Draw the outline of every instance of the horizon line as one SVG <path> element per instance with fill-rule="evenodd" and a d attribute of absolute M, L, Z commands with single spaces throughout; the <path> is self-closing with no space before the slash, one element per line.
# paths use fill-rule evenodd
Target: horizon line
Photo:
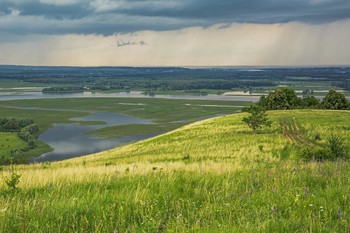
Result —
<path fill-rule="evenodd" d="M 350 64 L 327 65 L 223 65 L 225 66 L 219 65 L 212 65 L 190 66 L 186 65 L 162 66 L 163 65 L 155 66 L 112 66 L 108 65 L 104 66 L 105 65 L 93 66 L 88 66 L 60 65 L 33 65 L 13 64 L 0 64 L 0 67 L 8 66 L 11 67 L 39 67 L 62 68 L 174 68 L 197 69 L 213 69 L 242 68 L 350 68 Z"/>

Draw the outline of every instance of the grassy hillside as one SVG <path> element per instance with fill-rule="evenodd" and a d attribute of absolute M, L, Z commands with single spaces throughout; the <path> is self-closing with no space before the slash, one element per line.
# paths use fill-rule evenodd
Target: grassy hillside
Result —
<path fill-rule="evenodd" d="M 253 134 L 242 121 L 244 114 L 232 115 L 206 120 L 185 126 L 177 130 L 155 138 L 92 155 L 55 163 L 48 163 L 14 166 L 14 172 L 21 175 L 17 190 L 10 190 L 4 182 L 0 182 L 0 228 L 7 232 L 184 232 L 348 232 L 350 228 L 350 163 L 346 160 L 319 162 L 306 162 L 297 158 L 301 147 L 315 147 L 326 143 L 327 136 L 334 132 L 345 139 L 346 151 L 350 146 L 350 111 L 309 111 L 282 111 L 268 112 L 273 125 L 260 134 Z M 2 167 L 1 178 L 10 177 L 10 167 Z M 322 140 L 315 141 L 316 134 Z"/>

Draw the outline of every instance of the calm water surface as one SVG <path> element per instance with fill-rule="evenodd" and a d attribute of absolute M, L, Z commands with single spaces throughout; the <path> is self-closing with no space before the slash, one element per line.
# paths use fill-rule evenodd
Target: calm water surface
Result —
<path fill-rule="evenodd" d="M 97 93 L 89 92 L 77 93 L 55 94 L 46 93 L 38 92 L 23 92 L 20 91 L 16 92 L 0 92 L 0 101 L 12 100 L 29 99 L 54 98 L 155 98 L 178 99 L 206 100 L 216 100 L 239 101 L 247 101 L 256 102 L 261 97 L 257 96 L 223 95 L 208 94 L 204 96 L 186 95 L 161 95 L 149 96 L 145 95 L 140 92 L 136 91 L 127 92 L 111 93 Z"/>
<path fill-rule="evenodd" d="M 103 125 L 89 125 L 67 124 L 56 124 L 44 133 L 40 135 L 38 139 L 50 145 L 54 150 L 51 152 L 46 153 L 32 160 L 31 162 L 58 161 L 106 150 L 134 141 L 135 141 L 144 139 L 155 135 L 131 136 L 118 139 L 100 139 L 91 134 L 86 134 L 87 131 L 93 130 L 106 127 L 128 124 L 153 124 L 153 122 L 144 119 L 120 114 L 101 112 L 99 112 L 85 117 L 73 118 L 70 120 L 79 121 L 103 121 L 107 123 Z"/>

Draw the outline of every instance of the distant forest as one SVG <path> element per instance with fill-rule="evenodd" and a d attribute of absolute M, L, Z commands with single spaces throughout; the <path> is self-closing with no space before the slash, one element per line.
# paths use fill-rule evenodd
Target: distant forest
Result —
<path fill-rule="evenodd" d="M 48 92 L 63 91 L 84 91 L 85 89 L 96 90 L 136 90 L 134 89 L 165 91 L 174 90 L 197 90 L 201 89 L 216 90 L 228 90 L 238 88 L 244 88 L 273 87 L 278 85 L 282 82 L 292 81 L 295 82 L 301 81 L 316 82 L 327 82 L 332 86 L 350 90 L 350 67 L 308 68 L 255 68 L 251 67 L 219 68 L 187 68 L 165 67 L 141 68 L 143 67 L 42 67 L 20 66 L 0 66 L 0 80 L 15 80 L 23 82 L 43 84 L 52 87 L 44 90 Z"/>

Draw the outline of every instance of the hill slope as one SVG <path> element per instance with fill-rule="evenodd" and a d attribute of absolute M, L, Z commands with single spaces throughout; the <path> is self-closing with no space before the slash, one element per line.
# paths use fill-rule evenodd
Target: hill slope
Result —
<path fill-rule="evenodd" d="M 349 230 L 350 201 L 349 197 L 350 183 L 349 162 L 345 160 L 330 162 L 303 162 L 296 158 L 300 147 L 311 147 L 325 143 L 326 136 L 334 132 L 343 137 L 347 146 L 350 141 L 350 111 L 304 111 L 281 111 L 269 112 L 269 116 L 273 122 L 273 126 L 260 134 L 253 134 L 242 121 L 244 114 L 238 114 L 215 118 L 195 123 L 155 138 L 92 155 L 55 163 L 15 166 L 15 172 L 21 175 L 17 190 L 9 190 L 3 182 L 0 185 L 0 228 L 8 232 L 38 232 L 42 231 L 67 232 L 112 232 L 116 230 L 120 232 L 240 232 L 244 231 L 255 232 L 279 231 L 283 232 L 304 231 L 335 231 L 344 232 Z M 2 170 L 2 177 L 6 178 L 10 177 L 10 168 L 5 166 Z M 321 137 L 320 141 L 314 141 L 316 135 Z"/>

